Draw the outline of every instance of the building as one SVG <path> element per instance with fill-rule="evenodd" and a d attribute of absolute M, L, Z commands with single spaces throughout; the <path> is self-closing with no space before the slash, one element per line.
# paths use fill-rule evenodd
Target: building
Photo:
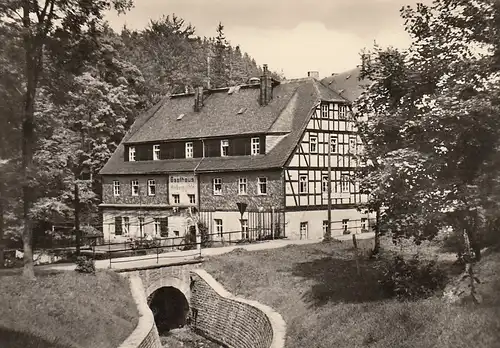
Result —
<path fill-rule="evenodd" d="M 356 204 L 366 200 L 366 196 L 359 192 L 359 185 L 351 179 L 354 170 L 359 164 L 354 157 L 361 145 L 354 123 L 349 117 L 351 102 L 318 80 L 317 72 L 309 72 L 307 78 L 279 82 L 271 78 L 265 65 L 263 76 L 250 79 L 250 84 L 209 90 L 198 87 L 194 92 L 169 96 L 138 118 L 102 170 L 103 199 L 102 208 L 105 240 L 147 234 L 167 236 L 184 235 L 189 223 L 188 210 L 193 207 L 212 234 L 231 232 L 230 238 L 254 238 L 266 231 L 272 231 L 274 236 L 284 236 L 297 239 L 321 239 L 328 226 L 328 188 L 331 187 L 331 207 L 332 235 L 348 232 L 355 233 L 368 228 L 368 216 L 356 210 Z M 238 203 L 247 204 L 242 215 Z"/>

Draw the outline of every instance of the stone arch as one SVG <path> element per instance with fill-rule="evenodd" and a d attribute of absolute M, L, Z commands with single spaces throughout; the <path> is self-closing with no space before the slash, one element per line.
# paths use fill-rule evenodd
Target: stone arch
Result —
<path fill-rule="evenodd" d="M 173 287 L 177 289 L 183 293 L 189 304 L 191 298 L 191 294 L 189 281 L 189 277 L 185 280 L 170 276 L 164 276 L 159 279 L 154 281 L 147 286 L 146 291 L 146 296 L 149 297 L 157 290 L 164 287 Z"/>

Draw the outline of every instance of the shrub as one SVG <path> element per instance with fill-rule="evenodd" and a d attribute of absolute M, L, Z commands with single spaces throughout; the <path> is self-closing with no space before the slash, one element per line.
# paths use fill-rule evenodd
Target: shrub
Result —
<path fill-rule="evenodd" d="M 76 268 L 75 270 L 80 273 L 84 273 L 95 274 L 96 269 L 95 268 L 95 262 L 92 258 L 84 256 L 79 256 L 81 257 L 77 257 L 76 264 Z"/>
<path fill-rule="evenodd" d="M 436 261 L 421 260 L 416 254 L 413 258 L 406 260 L 400 256 L 395 256 L 393 262 L 389 264 L 384 271 L 382 280 L 380 282 L 385 292 L 390 296 L 395 297 L 401 300 L 413 300 L 430 297 L 437 291 L 443 289 L 447 281 L 446 273 L 438 267 Z"/>

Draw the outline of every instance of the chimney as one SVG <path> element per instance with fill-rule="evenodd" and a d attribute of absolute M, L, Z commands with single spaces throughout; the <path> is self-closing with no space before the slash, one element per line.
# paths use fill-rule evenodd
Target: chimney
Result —
<path fill-rule="evenodd" d="M 203 88 L 204 87 L 200 86 L 195 89 L 194 112 L 199 112 L 201 109 L 203 105 Z"/>
<path fill-rule="evenodd" d="M 313 78 L 319 80 L 319 72 L 317 71 L 309 71 L 308 73 L 308 77 Z"/>
<path fill-rule="evenodd" d="M 272 85 L 272 79 L 269 73 L 267 64 L 263 64 L 263 74 L 260 79 L 260 99 L 259 101 L 261 106 L 264 106 L 268 104 L 272 99 L 273 86 Z"/>

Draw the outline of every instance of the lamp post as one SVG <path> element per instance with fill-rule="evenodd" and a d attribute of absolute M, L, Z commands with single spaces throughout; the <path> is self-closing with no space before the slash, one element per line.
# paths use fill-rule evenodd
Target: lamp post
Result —
<path fill-rule="evenodd" d="M 324 238 L 325 241 L 330 241 L 331 239 L 331 191 L 332 187 L 331 182 L 331 148 L 332 146 L 331 133 L 328 138 L 328 183 L 327 187 L 328 191 L 327 196 L 327 205 L 328 209 L 327 216 L 328 224 Z"/>

